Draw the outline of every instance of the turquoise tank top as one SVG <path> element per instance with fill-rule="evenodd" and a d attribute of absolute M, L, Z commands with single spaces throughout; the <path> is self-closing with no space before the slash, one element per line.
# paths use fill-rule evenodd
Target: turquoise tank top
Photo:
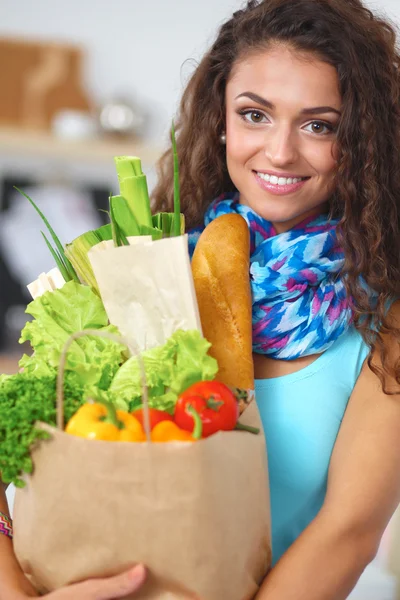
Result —
<path fill-rule="evenodd" d="M 295 373 L 271 379 L 255 380 L 256 399 L 267 441 L 271 502 L 273 565 L 282 555 L 314 518 L 322 506 L 326 494 L 329 463 L 335 442 L 349 399 L 369 350 L 358 331 L 352 328 L 310 365 Z"/>

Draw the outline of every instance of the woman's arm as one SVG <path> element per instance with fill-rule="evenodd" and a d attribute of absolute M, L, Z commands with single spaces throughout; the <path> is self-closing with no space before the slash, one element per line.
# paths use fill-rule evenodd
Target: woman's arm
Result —
<path fill-rule="evenodd" d="M 320 513 L 284 555 L 267 577 L 256 600 L 344 600 L 352 590 L 363 570 L 376 554 L 381 537 L 400 500 L 400 396 L 385 395 L 382 391 L 380 381 L 365 364 L 355 387 L 342 423 L 332 456 L 329 471 L 327 496 Z M 399 345 L 386 337 L 385 346 L 395 362 L 399 356 Z M 389 381 L 391 391 L 399 391 L 400 387 L 393 379 Z M 394 306 L 395 315 L 399 315 L 399 306 Z M 374 356 L 377 365 L 380 360 Z"/>
<path fill-rule="evenodd" d="M 13 549 L 12 539 L 0 533 L 0 600 L 7 600 L 13 598 L 18 600 L 19 596 L 26 597 L 37 597 L 38 595 L 28 580 L 24 575 L 16 559 Z M 5 488 L 0 482 L 0 511 L 10 516 L 5 492 Z"/>

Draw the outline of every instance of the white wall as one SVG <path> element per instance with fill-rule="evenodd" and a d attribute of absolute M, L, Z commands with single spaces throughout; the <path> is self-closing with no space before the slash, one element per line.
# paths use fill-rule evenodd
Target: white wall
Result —
<path fill-rule="evenodd" d="M 86 47 L 88 53 L 85 69 L 86 86 L 97 101 L 102 102 L 115 94 L 126 93 L 149 105 L 152 113 L 151 133 L 153 138 L 165 130 L 174 112 L 177 100 L 181 93 L 182 81 L 190 69 L 190 65 L 184 64 L 187 59 L 200 57 L 202 52 L 213 36 L 219 23 L 241 4 L 239 0 L 67 0 L 0 0 L 0 36 L 15 35 L 57 41 L 75 42 Z"/>
<path fill-rule="evenodd" d="M 191 68 L 185 61 L 191 58 L 199 58 L 213 37 L 219 24 L 242 4 L 240 0 L 31 0 L 0 0 L 0 36 L 13 35 L 39 39 L 72 41 L 85 46 L 88 53 L 85 69 L 86 86 L 96 101 L 102 102 L 116 94 L 125 93 L 137 98 L 151 109 L 150 136 L 155 139 L 164 134 L 173 114 L 185 80 Z M 385 11 L 400 19 L 400 0 L 369 0 L 369 4 Z"/>

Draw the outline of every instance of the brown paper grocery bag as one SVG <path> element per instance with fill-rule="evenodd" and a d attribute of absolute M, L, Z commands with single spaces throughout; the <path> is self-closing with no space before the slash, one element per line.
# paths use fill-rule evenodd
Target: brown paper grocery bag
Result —
<path fill-rule="evenodd" d="M 27 487 L 17 490 L 14 511 L 14 548 L 22 568 L 42 593 L 83 579 L 114 574 L 137 562 L 142 562 L 149 567 L 149 579 L 142 591 L 134 595 L 135 600 L 184 600 L 189 598 L 204 600 L 248 600 L 253 598 L 270 565 L 271 555 L 269 496 L 265 436 L 240 431 L 222 432 L 193 444 L 171 443 L 162 444 L 91 441 L 72 436 L 46 425 L 41 425 L 51 433 L 51 439 L 40 443 L 33 450 L 34 473 L 26 479 Z M 243 423 L 260 426 L 257 404 L 253 401 L 242 416 Z"/>

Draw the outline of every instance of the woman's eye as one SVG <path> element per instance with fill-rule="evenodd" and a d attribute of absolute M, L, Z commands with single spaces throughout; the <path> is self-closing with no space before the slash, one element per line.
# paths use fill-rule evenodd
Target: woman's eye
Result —
<path fill-rule="evenodd" d="M 314 134 L 325 135 L 331 133 L 334 131 L 334 127 L 328 123 L 317 121 L 308 124 L 305 129 L 310 128 L 312 128 L 307 130 Z"/>
<path fill-rule="evenodd" d="M 256 110 L 247 110 L 245 111 L 241 111 L 240 113 L 243 119 L 248 122 L 256 124 L 264 122 L 266 119 L 265 115 L 261 112 Z"/>

